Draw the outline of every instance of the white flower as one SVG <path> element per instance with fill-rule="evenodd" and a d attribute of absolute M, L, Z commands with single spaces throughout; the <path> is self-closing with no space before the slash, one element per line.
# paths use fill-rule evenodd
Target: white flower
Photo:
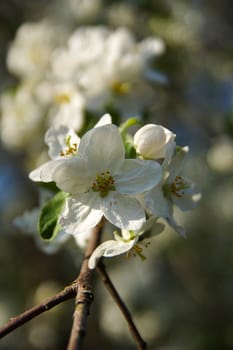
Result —
<path fill-rule="evenodd" d="M 151 124 L 147 124 L 141 128 L 135 133 L 133 141 L 137 152 L 139 155 L 146 159 L 155 159 L 165 158 L 167 149 L 172 142 L 174 145 L 175 134 L 161 125 Z"/>
<path fill-rule="evenodd" d="M 63 125 L 60 125 L 56 127 L 52 127 L 46 132 L 45 137 L 45 142 L 49 148 L 48 152 L 51 160 L 43 164 L 34 170 L 29 174 L 29 178 L 34 181 L 38 181 L 49 182 L 53 181 L 52 175 L 61 161 L 63 162 L 64 158 L 69 158 L 74 156 L 78 154 L 78 150 L 80 142 L 80 139 L 73 129 L 71 129 Z M 108 114 L 103 115 L 95 126 L 95 128 L 99 127 L 104 125 L 111 124 L 111 116 Z"/>
<path fill-rule="evenodd" d="M 73 129 L 70 129 L 63 125 L 61 125 L 57 127 L 52 127 L 46 132 L 45 137 L 45 142 L 48 146 L 49 147 L 49 151 L 48 152 L 51 159 L 58 159 L 64 156 L 72 156 L 76 154 L 77 154 L 80 141 L 80 139 Z"/>
<path fill-rule="evenodd" d="M 113 224 L 121 228 L 128 229 L 139 229 L 145 220 L 145 213 L 139 201 L 133 196 L 148 190 L 160 181 L 161 175 L 161 168 L 159 164 L 153 161 L 146 161 L 134 159 L 125 159 L 124 154 L 124 146 L 118 128 L 113 125 L 103 125 L 95 128 L 86 133 L 81 140 L 79 146 L 79 155 L 62 159 L 53 160 L 31 173 L 30 176 L 34 181 L 55 181 L 58 187 L 62 190 L 71 194 L 73 196 L 68 199 L 60 222 L 61 226 L 69 233 L 85 231 L 93 227 L 100 221 L 103 216 Z"/>
<path fill-rule="evenodd" d="M 54 54 L 52 69 L 55 78 L 65 81 L 71 81 L 79 87 L 86 99 L 87 109 L 95 111 L 103 111 L 107 104 L 113 104 L 119 111 L 124 116 L 140 115 L 144 109 L 148 104 L 148 100 L 154 101 L 154 91 L 148 83 L 148 78 L 153 81 L 152 74 L 152 69 L 150 65 L 151 59 L 161 53 L 164 49 L 162 41 L 156 38 L 150 38 L 139 43 L 136 42 L 134 37 L 128 29 L 124 28 L 119 28 L 115 31 L 111 31 L 107 28 L 102 26 L 96 27 L 83 27 L 76 30 L 70 38 L 68 44 L 68 48 L 57 50 Z"/>
<path fill-rule="evenodd" d="M 1 116 L 0 134 L 3 141 L 9 148 L 18 148 L 29 147 L 35 145 L 37 141 L 37 135 L 40 134 L 40 130 L 42 122 L 42 117 L 45 111 L 42 106 L 39 105 L 33 94 L 33 82 L 24 82 L 18 87 L 16 91 L 11 91 L 3 93 L 0 100 Z"/>
<path fill-rule="evenodd" d="M 188 147 L 177 149 L 174 156 L 169 164 L 163 164 L 163 177 L 159 184 L 145 194 L 144 201 L 145 199 L 145 206 L 150 214 L 158 217 L 162 217 L 179 233 L 183 236 L 185 236 L 185 229 L 177 224 L 173 216 L 173 205 L 175 205 L 179 208 L 184 211 L 192 209 L 196 206 L 201 197 L 200 191 L 194 183 L 180 175 L 182 169 L 185 156 L 188 151 Z"/>
<path fill-rule="evenodd" d="M 62 42 L 65 35 L 60 26 L 56 26 L 51 22 L 44 20 L 36 23 L 26 23 L 20 26 L 16 34 L 16 36 L 8 51 L 7 62 L 8 69 L 13 73 L 20 77 L 32 77 L 32 75 L 41 76 L 48 67 L 52 51 L 57 44 Z"/>
<path fill-rule="evenodd" d="M 29 178 L 35 181 L 52 182 L 52 174 L 55 170 L 58 165 L 65 159 L 73 156 L 77 154 L 80 141 L 80 138 L 76 134 L 73 129 L 70 129 L 65 126 L 61 125 L 60 126 L 51 128 L 46 132 L 45 137 L 45 143 L 50 147 L 48 152 L 51 160 L 43 164 L 34 170 L 29 173 Z"/>
<path fill-rule="evenodd" d="M 84 120 L 84 116 L 85 100 L 82 94 L 75 85 L 69 82 L 63 83 L 59 83 L 52 80 L 43 80 L 37 85 L 35 90 L 35 94 L 40 104 L 47 106 L 48 111 L 46 123 L 48 126 L 65 125 L 78 131 L 82 128 Z"/>
<path fill-rule="evenodd" d="M 140 230 L 134 230 L 136 231 L 128 230 L 122 230 L 120 235 L 115 230 L 114 235 L 115 240 L 110 240 L 106 241 L 98 246 L 94 251 L 91 256 L 89 260 L 88 265 L 90 269 L 94 269 L 96 266 L 98 261 L 102 256 L 107 257 L 111 257 L 126 253 L 132 250 L 134 250 L 141 258 L 145 258 L 142 254 L 142 248 L 137 244 L 139 240 L 145 232 L 153 227 L 153 236 L 158 234 L 164 229 L 164 225 L 157 223 L 155 224 L 156 220 L 155 217 L 151 217 L 150 219 L 145 222 Z"/>

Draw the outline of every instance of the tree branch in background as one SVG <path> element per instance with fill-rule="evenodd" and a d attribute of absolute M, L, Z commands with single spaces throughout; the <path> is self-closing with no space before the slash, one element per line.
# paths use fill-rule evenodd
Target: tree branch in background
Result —
<path fill-rule="evenodd" d="M 145 350 L 147 349 L 147 345 L 145 341 L 142 338 L 140 334 L 133 321 L 131 314 L 115 288 L 107 273 L 104 264 L 100 261 L 97 267 L 97 270 L 105 286 L 111 295 L 114 301 L 118 306 L 122 313 L 128 325 L 130 331 L 135 341 L 138 350 Z"/>
<path fill-rule="evenodd" d="M 9 322 L 4 326 L 0 328 L 0 338 L 2 338 L 11 332 L 24 324 L 42 313 L 43 313 L 51 309 L 57 305 L 67 300 L 74 298 L 76 295 L 77 291 L 75 287 L 75 283 L 74 283 L 69 286 L 65 287 L 62 291 L 58 293 L 46 301 L 34 307 L 15 317 L 11 318 Z"/>

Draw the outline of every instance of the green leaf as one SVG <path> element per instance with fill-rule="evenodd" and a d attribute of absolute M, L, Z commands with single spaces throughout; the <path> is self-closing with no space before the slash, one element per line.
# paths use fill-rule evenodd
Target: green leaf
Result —
<path fill-rule="evenodd" d="M 64 206 L 66 199 L 68 196 L 68 194 L 64 192 L 60 191 L 42 207 L 38 222 L 38 229 L 39 233 L 44 240 L 53 240 L 56 236 L 60 229 L 60 225 L 58 223 L 58 219 Z"/>

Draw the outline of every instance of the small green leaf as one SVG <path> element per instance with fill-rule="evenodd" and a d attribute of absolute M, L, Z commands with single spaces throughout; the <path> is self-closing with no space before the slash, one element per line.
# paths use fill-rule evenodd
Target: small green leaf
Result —
<path fill-rule="evenodd" d="M 54 239 L 56 235 L 59 231 L 60 230 L 60 226 L 58 223 L 58 219 L 64 206 L 66 199 L 68 196 L 68 194 L 64 192 L 60 191 L 42 207 L 38 222 L 38 229 L 39 233 L 44 240 L 50 240 Z"/>

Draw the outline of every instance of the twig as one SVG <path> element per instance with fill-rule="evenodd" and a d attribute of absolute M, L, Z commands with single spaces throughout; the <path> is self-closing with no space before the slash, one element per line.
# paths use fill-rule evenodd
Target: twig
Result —
<path fill-rule="evenodd" d="M 10 319 L 10 321 L 6 324 L 0 328 L 0 339 L 7 335 L 19 327 L 23 325 L 32 319 L 41 314 L 49 310 L 67 300 L 74 298 L 77 294 L 78 286 L 82 284 L 81 278 L 77 277 L 79 278 L 73 282 L 73 283 L 67 286 L 60 292 L 48 299 L 42 303 L 33 307 L 18 315 Z M 80 276 L 82 276 L 82 270 L 87 264 L 88 259 L 92 251 L 87 251 L 84 259 L 84 263 L 81 269 Z M 93 245 L 97 245 L 96 241 L 96 237 L 95 231 L 92 240 Z M 92 249 L 91 243 L 90 248 Z M 99 230 L 99 228 L 95 230 Z"/>
<path fill-rule="evenodd" d="M 66 287 L 60 292 L 55 295 L 46 301 L 36 306 L 35 306 L 21 314 L 15 317 L 11 318 L 9 322 L 7 324 L 0 328 L 0 338 L 2 338 L 17 328 L 21 326 L 30 320 L 43 313 L 49 310 L 59 304 L 76 296 L 77 291 L 75 287 L 75 284 L 71 284 L 71 285 Z"/>
<path fill-rule="evenodd" d="M 87 318 L 89 314 L 90 306 L 94 298 L 92 290 L 91 281 L 92 281 L 93 271 L 88 268 L 88 260 L 92 253 L 99 243 L 101 231 L 101 227 L 97 226 L 93 230 L 91 239 L 90 239 L 87 247 L 85 256 L 82 264 L 80 273 L 77 279 L 77 287 L 76 304 L 73 316 L 73 324 L 68 345 L 67 350 L 79 350 L 82 348 L 83 342 L 86 332 L 86 328 Z"/>
<path fill-rule="evenodd" d="M 97 270 L 102 279 L 105 286 L 118 306 L 122 313 L 128 325 L 130 331 L 135 341 L 138 350 L 145 350 L 147 349 L 147 345 L 146 343 L 142 338 L 140 334 L 133 321 L 131 314 L 115 288 L 107 273 L 104 264 L 100 261 L 97 267 Z"/>

